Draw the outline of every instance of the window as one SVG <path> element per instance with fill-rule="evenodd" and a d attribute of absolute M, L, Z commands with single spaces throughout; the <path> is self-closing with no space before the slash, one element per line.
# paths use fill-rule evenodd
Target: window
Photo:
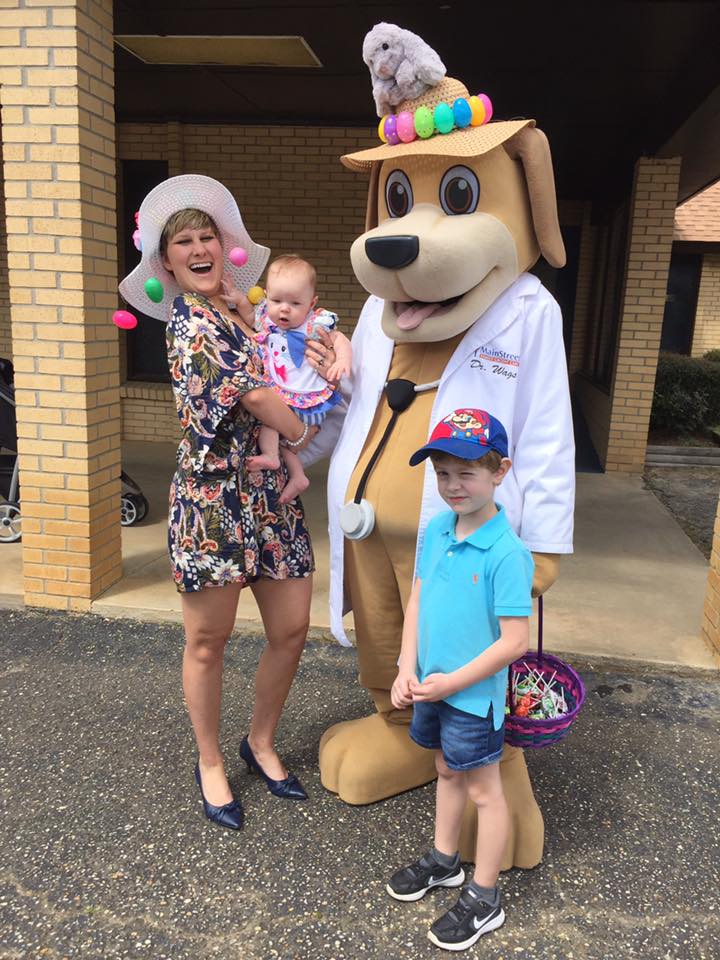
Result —
<path fill-rule="evenodd" d="M 628 203 L 622 205 L 606 223 L 598 226 L 593 278 L 585 369 L 595 382 L 609 390 L 613 373 L 619 324 L 626 256 L 628 216 Z"/>
<path fill-rule="evenodd" d="M 690 356 L 691 351 L 700 279 L 702 258 L 700 254 L 675 249 L 672 254 L 670 266 L 662 330 L 660 349 Z"/>

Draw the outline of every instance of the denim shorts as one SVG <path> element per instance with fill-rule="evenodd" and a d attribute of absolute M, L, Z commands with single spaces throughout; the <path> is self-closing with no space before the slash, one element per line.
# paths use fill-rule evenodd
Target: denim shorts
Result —
<path fill-rule="evenodd" d="M 488 716 L 484 718 L 458 709 L 444 701 L 431 702 L 421 702 L 413 704 L 413 715 L 409 733 L 413 741 L 427 749 L 441 750 L 445 762 L 451 770 L 464 771 L 499 761 L 504 743 L 504 722 L 498 731 L 493 728 L 493 708 L 490 704 Z"/>

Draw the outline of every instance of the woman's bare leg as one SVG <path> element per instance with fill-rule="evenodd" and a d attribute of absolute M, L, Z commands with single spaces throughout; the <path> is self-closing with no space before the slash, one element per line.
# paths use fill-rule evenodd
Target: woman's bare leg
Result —
<path fill-rule="evenodd" d="M 264 578 L 253 583 L 251 587 L 262 616 L 267 642 L 260 658 L 255 680 L 256 699 L 248 739 L 252 750 L 266 774 L 273 779 L 283 779 L 288 775 L 276 752 L 274 742 L 276 728 L 302 653 L 308 631 L 312 590 L 312 576 L 302 579 L 274 580 Z"/>
<path fill-rule="evenodd" d="M 217 588 L 209 588 L 181 594 L 186 639 L 183 660 L 183 689 L 198 748 L 200 769 L 204 793 L 209 803 L 218 806 L 230 802 L 232 797 L 225 773 L 219 738 L 224 649 L 233 628 L 241 588 L 240 584 L 228 584 Z"/>

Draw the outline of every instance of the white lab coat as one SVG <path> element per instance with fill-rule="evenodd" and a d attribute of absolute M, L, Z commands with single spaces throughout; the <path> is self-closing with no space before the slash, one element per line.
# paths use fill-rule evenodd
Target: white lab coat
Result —
<path fill-rule="evenodd" d="M 447 365 L 436 394 L 427 434 L 442 417 L 463 406 L 484 409 L 500 420 L 507 430 L 512 468 L 497 491 L 496 500 L 505 507 L 510 524 L 531 551 L 559 554 L 572 552 L 575 475 L 573 431 L 560 308 L 534 275 L 522 274 L 469 329 Z M 345 501 L 348 483 L 368 434 L 387 379 L 394 343 L 381 331 L 382 300 L 372 295 L 366 302 L 353 337 L 352 396 L 338 437 L 338 427 L 344 408 L 331 412 L 310 453 L 313 457 L 333 449 L 328 482 L 330 553 L 330 608 L 332 633 L 342 644 L 348 643 L 343 626 L 343 559 L 344 539 L 339 523 L 339 511 Z M 417 543 L 418 551 L 429 519 L 446 506 L 438 494 L 431 459 L 426 460 Z"/>

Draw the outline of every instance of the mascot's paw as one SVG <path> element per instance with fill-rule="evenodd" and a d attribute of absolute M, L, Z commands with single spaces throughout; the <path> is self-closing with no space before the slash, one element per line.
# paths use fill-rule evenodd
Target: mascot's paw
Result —
<path fill-rule="evenodd" d="M 559 555 L 543 553 L 534 553 L 532 554 L 535 567 L 533 581 L 532 594 L 533 598 L 543 595 L 553 584 L 557 579 L 559 572 L 559 565 L 560 559 Z"/>
<path fill-rule="evenodd" d="M 389 723 L 382 714 L 374 714 L 367 717 L 334 725 L 325 732 L 320 742 L 319 759 L 322 785 L 348 804 L 359 805 L 375 802 L 430 782 L 436 775 L 433 752 L 417 746 L 409 737 L 407 724 Z"/>
<path fill-rule="evenodd" d="M 544 826 L 542 815 L 534 797 L 522 749 L 505 745 L 500 763 L 500 773 L 510 817 L 510 832 L 501 870 L 507 870 L 513 867 L 531 869 L 541 862 L 544 842 Z M 477 809 L 470 801 L 465 809 L 459 844 L 460 856 L 463 861 L 475 862 L 476 847 Z"/>

